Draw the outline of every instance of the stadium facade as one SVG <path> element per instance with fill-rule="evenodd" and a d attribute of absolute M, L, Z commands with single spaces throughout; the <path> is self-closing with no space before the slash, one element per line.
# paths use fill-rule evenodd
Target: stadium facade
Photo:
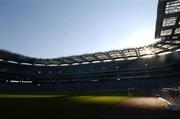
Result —
<path fill-rule="evenodd" d="M 87 90 L 126 89 L 130 88 L 141 89 L 153 89 L 162 87 L 168 85 L 180 83 L 180 81 L 178 78 L 180 75 L 180 0 L 159 0 L 155 33 L 155 38 L 160 38 L 161 40 L 153 44 L 136 48 L 109 51 L 107 52 L 102 52 L 91 54 L 47 59 L 34 58 L 10 52 L 4 50 L 0 50 L 0 91 L 36 91 L 43 90 L 41 91 L 50 90 Z"/>

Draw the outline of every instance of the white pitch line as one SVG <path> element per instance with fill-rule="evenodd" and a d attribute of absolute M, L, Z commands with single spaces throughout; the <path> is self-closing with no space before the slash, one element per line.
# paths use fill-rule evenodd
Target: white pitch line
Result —
<path fill-rule="evenodd" d="M 158 97 L 158 99 L 159 99 L 166 102 L 166 103 L 171 104 L 170 102 L 165 99 L 161 97 Z"/>

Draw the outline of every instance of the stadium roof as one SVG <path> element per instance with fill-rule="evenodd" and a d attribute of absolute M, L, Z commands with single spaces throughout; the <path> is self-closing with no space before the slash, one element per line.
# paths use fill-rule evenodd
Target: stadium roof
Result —
<path fill-rule="evenodd" d="M 50 66 L 57 66 L 74 65 L 92 63 L 105 62 L 121 60 L 135 59 L 140 58 L 153 56 L 157 56 L 163 54 L 170 53 L 175 51 L 179 51 L 180 47 L 180 0 L 159 0 L 157 16 L 155 35 L 155 38 L 161 38 L 161 40 L 155 43 L 148 46 L 142 46 L 144 47 L 126 49 L 109 51 L 105 52 L 100 52 L 92 54 L 86 54 L 82 55 L 65 57 L 55 58 L 46 59 L 36 58 L 25 56 L 18 54 L 10 52 L 4 50 L 0 50 L 0 59 L 1 61 L 5 61 L 13 63 L 17 63 L 26 65 L 30 65 L 45 66 L 43 65 Z"/>
<path fill-rule="evenodd" d="M 170 38 L 170 39 L 174 37 L 179 36 L 180 32 L 180 20 L 179 22 L 180 18 L 180 0 L 159 0 L 157 16 L 156 28 L 155 37 L 158 38 L 164 37 L 169 38 Z"/>

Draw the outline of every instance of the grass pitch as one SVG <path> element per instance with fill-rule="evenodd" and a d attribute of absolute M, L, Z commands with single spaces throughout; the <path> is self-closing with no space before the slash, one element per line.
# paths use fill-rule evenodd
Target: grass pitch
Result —
<path fill-rule="evenodd" d="M 114 107 L 118 104 L 119 104 L 128 99 L 127 92 L 113 91 L 89 91 L 87 92 L 54 92 L 32 93 L 0 93 L 0 114 L 2 118 L 56 118 L 62 119 L 67 118 L 76 119 L 85 118 L 94 118 L 101 115 Z"/>

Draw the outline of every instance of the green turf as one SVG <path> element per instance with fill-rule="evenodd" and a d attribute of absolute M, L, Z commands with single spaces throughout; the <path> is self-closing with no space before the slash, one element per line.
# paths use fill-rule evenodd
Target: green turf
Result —
<path fill-rule="evenodd" d="M 11 118 L 15 117 L 20 118 L 25 118 L 29 117 L 32 118 L 52 118 L 56 117 L 60 119 L 67 118 L 93 118 L 102 114 L 116 106 L 116 105 L 121 103 L 127 99 L 128 97 L 126 93 L 128 92 L 112 91 L 96 91 L 82 92 L 78 91 L 80 92 L 60 92 L 32 93 L 1 93 L 0 96 L 0 111 L 1 117 Z"/>

